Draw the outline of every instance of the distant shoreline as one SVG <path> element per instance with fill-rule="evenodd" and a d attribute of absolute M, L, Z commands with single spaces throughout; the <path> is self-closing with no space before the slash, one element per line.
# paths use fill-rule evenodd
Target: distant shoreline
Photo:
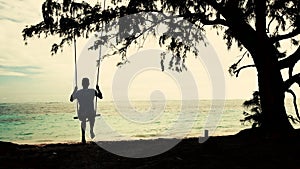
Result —
<path fill-rule="evenodd" d="M 25 103 L 25 104 L 42 103 L 50 103 L 48 104 L 55 103 L 62 103 L 75 104 L 71 102 L 70 103 L 67 99 L 66 101 L 29 101 L 11 102 L 1 102 L 0 100 L 0 104 L 21 104 Z M 190 99 L 192 100 L 183 100 L 186 101 L 209 101 L 216 100 L 233 101 L 243 101 L 247 99 L 205 99 L 196 100 Z M 130 100 L 130 102 L 142 102 L 159 101 L 183 101 L 181 100 L 153 100 L 147 99 L 149 100 L 144 99 L 146 100 Z M 100 103 L 111 102 L 124 102 L 127 100 L 101 100 Z M 248 99 L 250 98 L 246 98 Z"/>
<path fill-rule="evenodd" d="M 28 101 L 12 102 L 1 102 L 0 100 L 0 104 L 31 104 L 42 103 L 51 104 L 58 103 L 75 104 L 71 102 L 70 103 L 67 99 L 66 101 Z M 244 98 L 238 99 L 209 99 L 191 100 L 184 100 L 185 101 L 206 101 L 219 100 L 230 101 L 240 101 L 241 103 L 245 101 L 246 100 L 250 99 L 250 96 L 249 98 L 242 99 Z M 183 100 L 181 100 L 148 100 L 144 99 L 146 100 L 130 100 L 130 102 L 143 102 L 160 101 L 178 101 L 178 102 Z M 101 100 L 98 104 L 108 103 L 117 102 L 125 102 L 125 100 L 107 100 L 103 99 L 105 100 Z M 294 99 L 292 98 L 287 97 L 286 100 L 291 101 Z M 300 102 L 300 98 L 297 98 L 297 102 Z"/>

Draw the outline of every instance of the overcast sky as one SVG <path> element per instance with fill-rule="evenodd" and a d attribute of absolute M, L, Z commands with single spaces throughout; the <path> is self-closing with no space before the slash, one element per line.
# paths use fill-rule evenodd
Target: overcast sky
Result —
<path fill-rule="evenodd" d="M 0 41 L 1 42 L 0 49 L 0 102 L 21 102 L 44 101 L 67 101 L 74 85 L 74 59 L 72 46 L 64 48 L 64 52 L 51 57 L 50 49 L 53 42 L 58 40 L 54 38 L 44 39 L 30 39 L 28 46 L 24 45 L 21 31 L 27 25 L 35 24 L 41 21 L 41 7 L 43 0 L 16 0 L 12 1 L 0 0 L 0 30 L 1 34 Z M 242 54 L 236 49 L 228 51 L 222 38 L 208 31 L 207 38 L 217 55 L 222 69 L 225 80 L 226 99 L 241 99 L 250 98 L 253 91 L 257 89 L 257 81 L 255 68 L 251 68 L 241 72 L 239 78 L 231 77 L 227 71 L 229 66 L 233 63 L 238 60 L 238 55 Z M 155 70 L 149 69 L 138 73 L 131 79 L 128 91 L 130 99 L 141 100 L 139 99 L 148 100 L 153 90 L 159 90 L 164 94 L 166 99 L 180 99 L 181 93 L 180 85 L 168 74 Z M 193 58 L 189 58 L 187 62 L 188 67 L 194 78 L 197 84 L 199 99 L 212 99 L 212 87 L 210 74 L 204 64 Z M 103 60 L 101 67 L 100 86 L 103 92 L 105 100 L 113 100 L 112 93 L 113 80 L 117 69 L 115 65 L 121 58 L 117 56 Z M 151 46 L 154 42 L 148 39 L 145 49 L 138 51 L 133 51 L 128 55 L 144 55 L 149 54 L 149 50 L 162 50 L 156 45 Z M 82 53 L 85 49 L 88 40 L 79 40 L 78 45 L 78 54 Z M 152 55 L 157 55 L 159 65 L 159 54 L 154 52 Z M 247 59 L 245 63 L 251 63 L 251 59 Z M 114 92 L 119 93 L 116 89 Z M 117 85 L 125 85 L 121 83 Z"/>

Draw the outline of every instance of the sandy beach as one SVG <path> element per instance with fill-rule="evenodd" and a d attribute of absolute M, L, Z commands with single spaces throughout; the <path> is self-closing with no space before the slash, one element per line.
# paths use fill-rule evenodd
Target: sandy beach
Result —
<path fill-rule="evenodd" d="M 80 143 L 47 144 L 35 145 L 22 145 L 6 142 L 0 142 L 0 168 L 93 168 L 124 168 L 128 169 L 173 168 L 248 168 L 286 168 L 293 169 L 300 168 L 299 161 L 299 150 L 300 152 L 299 134 L 288 135 L 284 136 L 251 136 L 241 133 L 236 135 L 211 137 L 204 143 L 200 144 L 197 138 L 184 139 L 172 149 L 166 152 L 156 156 L 145 158 L 127 158 L 113 154 L 99 147 L 96 143 L 90 142 L 84 145 Z M 159 144 L 159 140 L 142 141 L 130 141 L 130 144 L 146 144 L 152 142 Z M 112 144 L 119 144 L 116 142 L 109 142 Z"/>

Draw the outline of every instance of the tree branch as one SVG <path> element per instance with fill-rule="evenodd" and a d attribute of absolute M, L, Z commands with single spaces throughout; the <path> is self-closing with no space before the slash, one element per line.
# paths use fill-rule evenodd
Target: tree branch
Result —
<path fill-rule="evenodd" d="M 194 22 L 199 21 L 203 24 L 206 25 L 213 25 L 220 24 L 218 25 L 228 26 L 227 22 L 226 21 L 226 20 L 219 18 L 219 17 L 213 20 L 209 20 L 205 15 L 206 14 L 200 13 L 186 13 L 188 14 L 182 14 L 177 16 L 180 17 L 184 17 L 182 18 L 186 19 L 192 23 L 196 23 Z"/>
<path fill-rule="evenodd" d="M 271 42 L 273 43 L 286 39 L 291 38 L 298 35 L 299 33 L 300 35 L 300 28 L 296 28 L 296 29 L 286 34 L 280 35 L 275 36 L 270 38 Z"/>
<path fill-rule="evenodd" d="M 284 82 L 284 88 L 286 91 L 289 90 L 290 87 L 295 83 L 297 83 L 300 87 L 300 73 L 297 74 L 291 77 Z"/>
<path fill-rule="evenodd" d="M 281 69 L 288 68 L 292 65 L 295 65 L 300 59 L 300 45 L 295 52 L 288 57 L 279 61 L 279 66 Z"/>
<path fill-rule="evenodd" d="M 267 33 L 270 33 L 270 28 L 271 24 L 275 19 L 274 15 L 270 21 L 269 21 L 267 29 Z"/>
<path fill-rule="evenodd" d="M 295 118 L 291 115 L 290 115 L 287 116 L 289 120 L 290 118 L 295 125 L 297 123 L 295 122 L 300 123 L 300 120 L 299 120 Z"/>
<path fill-rule="evenodd" d="M 213 25 L 217 24 L 225 26 L 228 26 L 227 22 L 225 20 L 221 19 L 210 20 L 200 19 L 200 22 L 206 25 Z"/>
<path fill-rule="evenodd" d="M 293 104 L 295 109 L 295 113 L 296 113 L 298 119 L 300 120 L 300 117 L 297 105 L 297 97 L 295 93 L 293 91 L 289 89 L 290 90 L 285 91 L 289 93 L 293 96 Z"/>
<path fill-rule="evenodd" d="M 246 68 L 253 67 L 257 67 L 254 65 L 247 65 L 243 66 L 234 71 L 233 73 L 237 75 L 235 76 L 238 77 L 241 70 Z"/>

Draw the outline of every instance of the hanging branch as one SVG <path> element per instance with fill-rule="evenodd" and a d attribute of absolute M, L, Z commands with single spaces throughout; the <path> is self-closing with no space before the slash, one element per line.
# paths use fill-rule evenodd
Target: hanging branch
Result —
<path fill-rule="evenodd" d="M 239 69 L 238 66 L 243 59 L 246 55 L 250 55 L 248 53 L 248 51 L 245 51 L 239 60 L 235 63 L 230 66 L 228 72 L 229 70 L 229 72 L 232 77 L 235 73 L 237 78 L 240 71 L 241 70 L 248 67 L 253 67 L 249 65 L 240 67 Z"/>
<path fill-rule="evenodd" d="M 237 77 L 238 77 L 241 70 L 247 68 L 252 67 L 256 67 L 254 64 L 252 65 L 246 65 L 241 67 L 234 71 L 233 72 L 236 76 Z"/>
<path fill-rule="evenodd" d="M 293 97 L 293 103 L 295 110 L 295 112 L 297 116 L 298 120 L 300 120 L 300 117 L 297 105 L 297 97 L 295 93 L 290 89 L 286 91 L 286 92 L 290 93 Z"/>

